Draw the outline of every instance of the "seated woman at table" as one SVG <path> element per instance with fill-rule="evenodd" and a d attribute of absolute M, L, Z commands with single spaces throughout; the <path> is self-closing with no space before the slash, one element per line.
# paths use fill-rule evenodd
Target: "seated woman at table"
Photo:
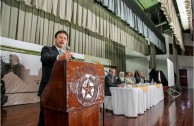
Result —
<path fill-rule="evenodd" d="M 134 77 L 134 73 L 132 72 L 130 73 L 131 77 L 131 79 L 135 85 L 136 82 L 136 79 Z"/>
<path fill-rule="evenodd" d="M 130 85 L 134 84 L 134 80 L 132 76 L 131 78 L 131 74 L 132 73 L 128 72 L 126 74 L 125 80 L 126 84 Z"/>
<path fill-rule="evenodd" d="M 140 76 L 138 70 L 136 70 L 134 76 L 135 80 L 137 84 L 140 82 L 141 82 Z"/>
<path fill-rule="evenodd" d="M 115 69 L 111 68 L 110 70 L 109 68 L 109 72 L 105 77 L 105 86 L 104 93 L 105 91 L 105 96 L 111 96 L 111 93 L 109 88 L 112 87 L 122 87 L 125 85 L 123 84 L 118 84 L 118 83 L 116 79 L 115 73 Z"/>

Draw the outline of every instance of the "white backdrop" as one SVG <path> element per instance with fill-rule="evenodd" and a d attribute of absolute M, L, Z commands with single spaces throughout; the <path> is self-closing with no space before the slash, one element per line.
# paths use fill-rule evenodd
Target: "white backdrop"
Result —
<path fill-rule="evenodd" d="M 174 65 L 172 61 L 167 58 L 167 62 L 168 76 L 168 86 L 170 86 L 168 87 L 175 86 L 175 82 L 174 73 Z"/>

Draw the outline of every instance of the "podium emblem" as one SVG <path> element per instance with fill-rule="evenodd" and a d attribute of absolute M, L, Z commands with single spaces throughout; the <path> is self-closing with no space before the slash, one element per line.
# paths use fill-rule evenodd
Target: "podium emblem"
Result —
<path fill-rule="evenodd" d="M 91 104 L 96 100 L 98 93 L 98 84 L 95 82 L 98 82 L 96 77 L 95 77 L 91 74 L 85 74 L 80 78 L 77 89 L 78 93 L 78 99 L 81 104 L 85 106 L 87 106 Z"/>

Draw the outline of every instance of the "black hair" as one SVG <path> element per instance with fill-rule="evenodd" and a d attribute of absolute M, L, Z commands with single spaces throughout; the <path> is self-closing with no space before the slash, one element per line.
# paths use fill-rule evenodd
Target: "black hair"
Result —
<path fill-rule="evenodd" d="M 57 35 L 61 33 L 67 34 L 66 35 L 68 40 L 68 33 L 67 32 L 63 30 L 60 30 L 55 33 L 55 38 L 57 38 Z"/>
<path fill-rule="evenodd" d="M 139 76 L 139 74 L 138 70 L 135 70 L 134 77 Z"/>
<path fill-rule="evenodd" d="M 110 67 L 109 72 L 114 69 L 112 67 L 111 69 Z"/>

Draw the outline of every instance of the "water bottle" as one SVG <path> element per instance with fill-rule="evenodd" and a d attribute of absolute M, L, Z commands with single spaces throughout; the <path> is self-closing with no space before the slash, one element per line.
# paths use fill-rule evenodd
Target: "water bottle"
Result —
<path fill-rule="evenodd" d="M 153 78 L 152 77 L 151 84 L 155 83 L 154 82 Z"/>
<path fill-rule="evenodd" d="M 124 82 L 124 88 L 126 88 L 126 82 Z"/>
<path fill-rule="evenodd" d="M 145 79 L 141 78 L 141 84 L 144 84 L 144 80 Z"/>
<path fill-rule="evenodd" d="M 134 78 L 133 77 L 134 85 L 136 83 L 136 79 Z"/>
<path fill-rule="evenodd" d="M 124 87 L 125 89 L 127 84 L 125 83 L 127 82 L 125 78 L 124 83 Z"/>

